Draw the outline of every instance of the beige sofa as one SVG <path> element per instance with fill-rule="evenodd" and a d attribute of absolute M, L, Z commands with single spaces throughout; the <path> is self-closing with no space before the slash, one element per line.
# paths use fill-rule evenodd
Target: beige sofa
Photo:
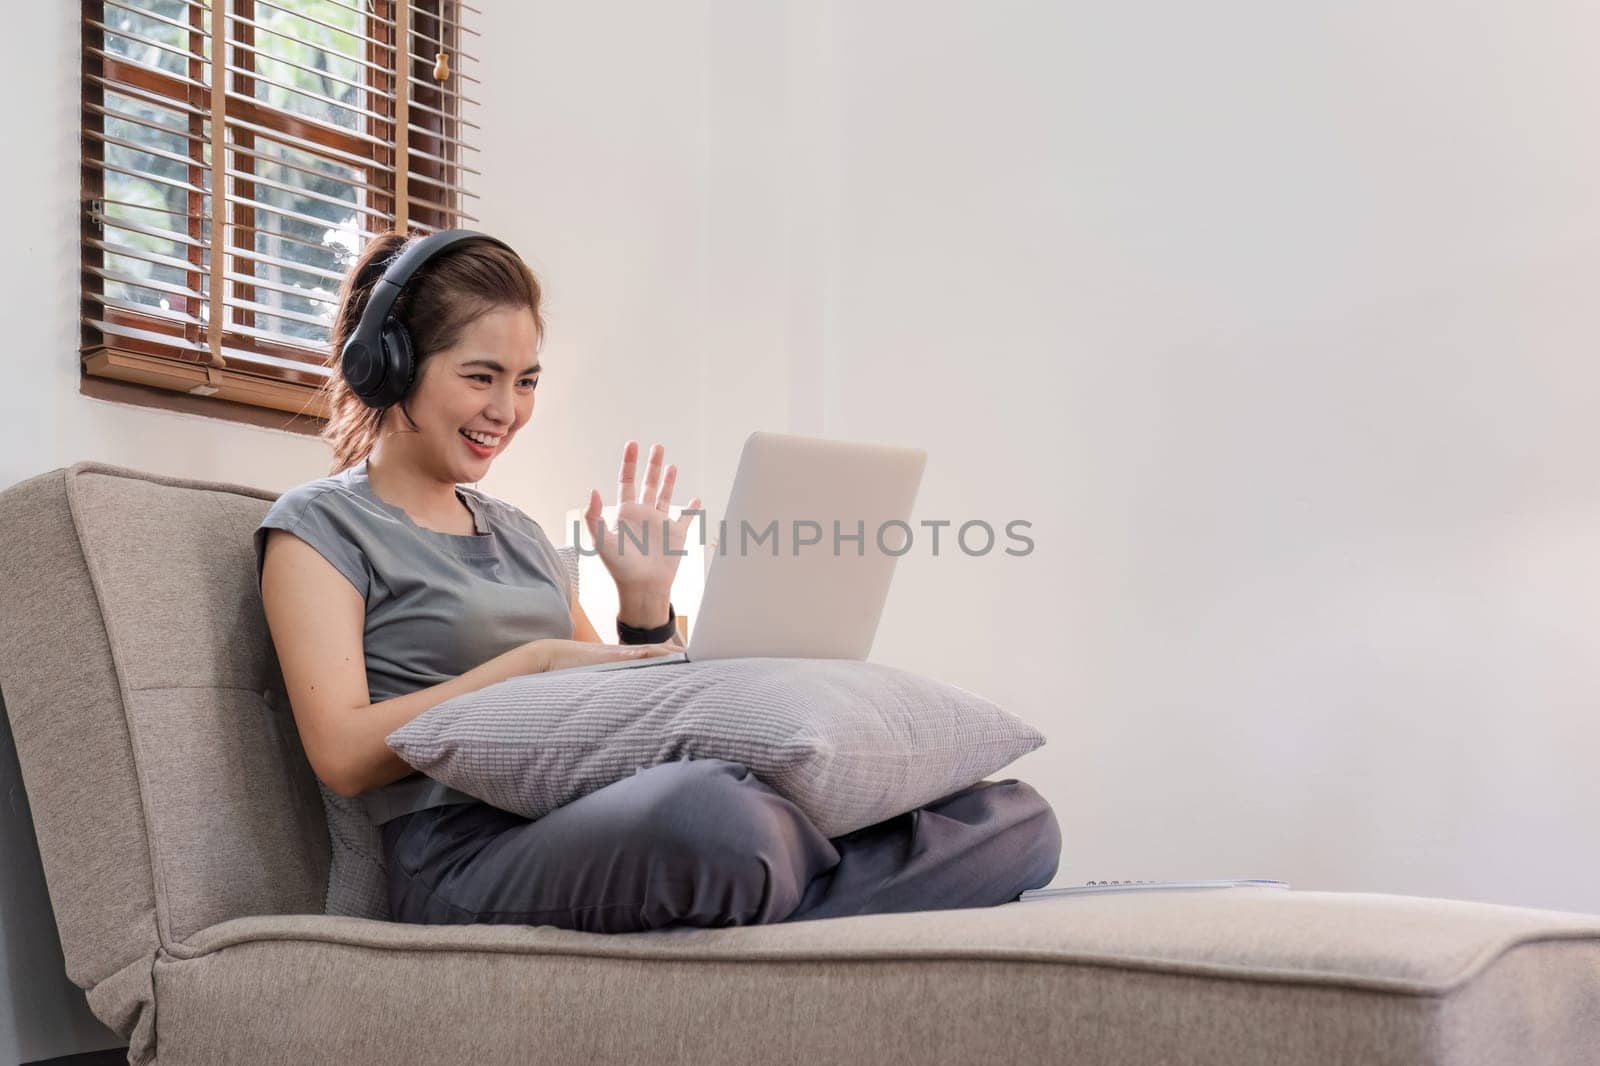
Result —
<path fill-rule="evenodd" d="M 320 915 L 330 845 L 316 786 L 293 728 L 256 588 L 250 534 L 275 494 L 238 485 L 172 478 L 87 461 L 23 481 L 0 494 L 0 677 L 69 973 L 98 1017 L 128 1039 L 134 1064 L 479 1062 L 637 1064 L 855 1063 L 1382 1064 L 1595 1063 L 1600 1057 L 1600 916 L 1390 895 L 1244 889 L 1067 897 L 970 910 L 870 916 L 717 930 L 681 929 L 611 937 L 540 927 L 426 927 Z"/>

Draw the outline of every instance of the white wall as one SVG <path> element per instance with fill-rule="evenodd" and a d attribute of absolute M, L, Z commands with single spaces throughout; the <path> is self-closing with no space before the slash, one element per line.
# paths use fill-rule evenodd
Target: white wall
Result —
<path fill-rule="evenodd" d="M 624 442 L 639 439 L 642 454 L 657 440 L 680 469 L 676 504 L 689 501 L 700 475 L 700 367 L 704 342 L 704 241 L 706 199 L 705 14 L 700 4 L 629 4 L 623 19 L 608 4 L 484 4 L 483 38 L 474 40 L 467 72 L 483 79 L 482 151 L 471 164 L 484 172 L 469 210 L 480 219 L 471 225 L 499 235 L 518 249 L 539 277 L 545 292 L 548 333 L 541 359 L 543 373 L 534 418 L 480 487 L 515 503 L 543 524 L 557 544 L 567 543 L 562 517 L 568 508 L 585 506 L 591 487 L 613 504 Z"/>
<path fill-rule="evenodd" d="M 811 1 L 573 4 L 484 4 L 480 225 L 519 247 L 547 285 L 551 329 L 536 422 L 481 486 L 521 506 L 560 537 L 561 514 L 597 486 L 609 498 L 623 440 L 662 441 L 682 468 L 679 495 L 723 505 L 743 436 L 757 428 L 919 444 L 930 451 L 918 518 L 1033 522 L 1030 557 L 908 554 L 902 561 L 874 656 L 984 692 L 1041 727 L 1051 743 L 1003 771 L 1034 783 L 1056 807 L 1067 839 L 1057 884 L 1096 878 L 1282 877 L 1299 888 L 1399 892 L 1600 912 L 1600 862 L 1593 850 L 1600 575 L 1594 297 L 1600 266 L 1600 148 L 1592 134 L 1600 75 L 1585 53 L 1600 12 L 1551 1 L 1465 13 L 1455 5 L 1130 5 Z M 8 371 L 32 388 L 6 391 L 4 484 L 83 459 L 281 489 L 326 472 L 327 452 L 311 438 L 89 400 L 77 395 L 77 11 L 69 4 L 17 10 L 7 97 L 48 101 L 15 117 L 34 162 L 4 169 L 14 254 L 2 262 Z M 19 937 L 17 909 L 43 904 L 36 873 L 7 864 L 0 1055 L 24 1060 L 104 1045 L 63 979 L 59 1015 L 6 1007 L 61 965 L 53 947 Z M 32 847 L 24 821 L 0 821 L 5 851 Z"/>
<path fill-rule="evenodd" d="M 1059 883 L 1106 877 L 1279 876 L 1301 888 L 1401 892 L 1600 911 L 1600 860 L 1584 847 L 1600 798 L 1585 769 L 1595 746 L 1599 501 L 1586 459 L 1596 452 L 1593 297 L 1600 260 L 1600 151 L 1590 133 L 1597 78 L 1581 49 L 1598 16 L 1576 3 L 1463 15 L 1452 4 L 1328 6 L 1323 12 L 1244 3 L 1139 6 L 710 0 L 708 7 L 522 5 L 490 13 L 489 69 L 518 64 L 517 116 L 492 125 L 487 160 L 526 193 L 503 224 L 554 270 L 547 280 L 592 303 L 594 323 L 557 323 L 586 365 L 628 366 L 622 338 L 598 349 L 604 305 L 619 300 L 659 318 L 683 365 L 635 364 L 678 410 L 696 412 L 700 462 L 679 483 L 719 511 L 745 434 L 759 428 L 918 444 L 930 450 L 919 518 L 1033 522 L 1030 557 L 909 554 L 902 562 L 874 655 L 987 693 L 1043 728 L 1051 743 L 1004 771 L 1035 783 L 1055 805 L 1067 835 Z M 555 388 L 540 409 L 545 441 L 538 482 L 571 481 L 567 463 L 612 446 L 553 418 Z M 684 242 L 642 289 L 598 264 L 623 239 L 631 262 L 659 260 L 662 233 Z M 700 319 L 677 317 L 697 296 L 680 270 L 701 249 Z M 639 433 L 583 398 L 563 408 Z M 662 118 L 691 102 L 693 78 L 704 77 L 702 111 Z M 674 198 L 679 180 L 700 180 L 701 201 Z"/>
<path fill-rule="evenodd" d="M 921 443 L 931 454 L 918 512 L 923 517 L 1033 521 L 1033 555 L 903 559 L 875 654 L 990 694 L 1040 726 L 1051 743 L 1008 770 L 1043 790 L 1060 814 L 1067 837 L 1059 883 L 1093 878 L 1285 877 L 1298 888 L 1399 892 L 1600 911 L 1600 862 L 1590 843 L 1600 801 L 1600 72 L 1583 47 L 1600 29 L 1592 6 L 790 3 L 787 42 L 781 17 L 713 7 L 712 189 L 732 191 L 729 229 L 745 233 L 719 244 L 723 199 L 713 195 L 710 308 L 719 308 L 717 279 L 744 290 L 789 293 L 764 319 L 790 315 L 768 359 L 796 421 L 832 436 Z M 787 258 L 742 200 L 765 183 L 791 224 Z M 741 71 L 786 78 L 790 93 L 755 78 L 765 122 L 746 99 Z M 712 348 L 713 366 L 745 355 Z"/>

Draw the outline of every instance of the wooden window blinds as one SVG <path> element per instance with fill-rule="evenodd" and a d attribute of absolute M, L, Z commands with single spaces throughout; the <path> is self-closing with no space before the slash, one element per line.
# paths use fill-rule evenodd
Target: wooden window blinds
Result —
<path fill-rule="evenodd" d="M 283 424 L 282 411 L 321 421 L 328 416 L 320 391 L 330 372 L 329 344 L 340 281 L 370 236 L 392 229 L 428 233 L 478 221 L 464 210 L 466 174 L 479 174 L 462 160 L 479 126 L 460 116 L 479 80 L 462 69 L 475 60 L 462 46 L 478 32 L 462 24 L 478 10 L 449 0 L 87 0 L 83 3 L 81 388 L 87 393 L 204 412 L 267 425 Z M 215 43 L 224 42 L 221 75 L 213 75 Z"/>

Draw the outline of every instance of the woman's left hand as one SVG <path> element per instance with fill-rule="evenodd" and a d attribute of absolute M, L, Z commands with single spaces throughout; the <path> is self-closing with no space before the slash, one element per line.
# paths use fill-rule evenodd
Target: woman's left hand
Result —
<path fill-rule="evenodd" d="M 677 472 L 675 465 L 664 465 L 664 448 L 658 443 L 651 445 L 641 500 L 636 491 L 637 441 L 626 442 L 620 471 L 615 529 L 601 520 L 602 506 L 599 490 L 592 490 L 584 519 L 597 553 L 616 583 L 619 596 L 619 617 L 627 624 L 649 629 L 667 621 L 667 603 L 688 531 L 702 502 L 698 496 L 691 499 L 676 521 L 667 516 Z"/>

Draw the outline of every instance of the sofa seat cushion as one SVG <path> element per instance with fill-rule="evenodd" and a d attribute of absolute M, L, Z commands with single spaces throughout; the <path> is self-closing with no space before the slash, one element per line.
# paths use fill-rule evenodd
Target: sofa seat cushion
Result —
<path fill-rule="evenodd" d="M 1393 895 L 1238 888 L 1053 897 L 988 908 L 864 916 L 719 929 L 682 928 L 609 936 L 539 926 L 423 926 L 309 915 L 238 918 L 201 931 L 155 962 L 157 1044 L 163 1066 L 220 1061 L 254 1042 L 271 1045 L 288 1061 L 336 1061 L 349 1064 L 509 1057 L 524 1061 L 739 1063 L 755 1061 L 1001 1062 L 1246 1063 L 1476 1064 L 1511 1061 L 1576 1062 L 1600 1041 L 1600 916 Z"/>

